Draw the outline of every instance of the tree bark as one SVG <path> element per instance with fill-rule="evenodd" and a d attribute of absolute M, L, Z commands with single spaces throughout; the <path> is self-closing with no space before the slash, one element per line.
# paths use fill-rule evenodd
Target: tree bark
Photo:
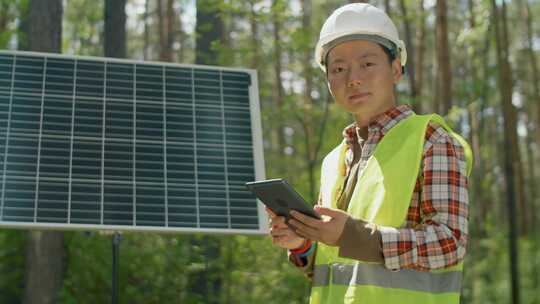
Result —
<path fill-rule="evenodd" d="M 260 47 L 259 38 L 259 22 L 257 19 L 257 12 L 255 8 L 257 1 L 255 0 L 249 0 L 249 19 L 251 35 L 251 44 L 252 52 L 251 63 L 251 67 L 255 69 L 260 63 L 259 55 L 258 55 Z"/>
<path fill-rule="evenodd" d="M 28 25 L 28 32 L 29 48 L 31 51 L 50 52 L 61 53 L 62 17 L 63 12 L 62 3 L 60 0 L 43 1 L 35 0 L 30 0 L 29 5 L 29 20 L 32 20 Z"/>
<path fill-rule="evenodd" d="M 390 4 L 390 0 L 385 0 L 384 2 L 384 6 L 386 14 L 391 18 L 392 18 L 392 9 Z"/>
<path fill-rule="evenodd" d="M 501 97 L 504 125 L 504 142 L 510 146 L 505 151 L 505 172 L 507 200 L 509 224 L 510 260 L 510 264 L 512 295 L 512 304 L 520 303 L 518 265 L 517 240 L 517 227 L 518 215 L 515 211 L 516 199 L 520 202 L 520 189 L 523 185 L 519 183 L 519 168 L 520 164 L 516 127 L 516 111 L 512 103 L 512 91 L 513 83 L 512 72 L 508 57 L 508 40 L 506 23 L 505 6 L 503 1 L 502 12 L 498 7 L 495 0 L 491 0 L 492 6 L 495 29 L 495 40 L 497 51 L 497 60 L 499 69 L 498 78 L 498 84 Z"/>
<path fill-rule="evenodd" d="M 305 157 L 307 161 L 307 166 L 309 177 L 310 201 L 314 201 L 315 199 L 318 184 L 315 178 L 316 165 L 315 136 L 313 117 L 313 102 L 311 94 L 313 90 L 312 55 L 312 50 L 306 46 L 304 46 L 303 54 L 302 73 L 305 83 L 303 101 L 303 112 L 301 122 L 304 131 L 305 153 Z M 311 33 L 312 5 L 310 0 L 301 0 L 302 18 L 302 28 L 306 37 L 312 37 Z"/>
<path fill-rule="evenodd" d="M 9 4 L 10 3 L 2 1 L 4 2 L 0 2 L 0 33 L 2 33 L 7 30 L 7 25 L 9 20 L 8 16 L 9 10 Z"/>
<path fill-rule="evenodd" d="M 481 52 L 485 55 L 481 58 L 488 57 L 488 48 L 491 43 L 485 43 L 485 50 L 476 51 L 481 47 L 478 43 L 471 43 L 469 47 L 474 51 L 468 62 L 467 73 L 470 77 L 473 89 L 469 90 L 469 98 L 470 102 L 467 107 L 470 130 L 469 135 L 469 140 L 472 149 L 474 161 L 474 166 L 471 178 L 471 201 L 477 202 L 478 207 L 478 211 L 474 217 L 473 222 L 483 234 L 483 224 L 487 218 L 488 209 L 491 202 L 487 199 L 486 191 L 482 188 L 482 178 L 484 175 L 484 163 L 482 159 L 481 148 L 481 136 L 483 133 L 483 126 L 479 117 L 484 109 L 485 97 L 481 89 L 477 89 L 477 84 L 480 80 L 478 71 L 487 67 L 479 66 L 477 53 Z M 469 25 L 472 30 L 476 29 L 474 5 L 473 0 L 468 0 L 469 16 Z"/>
<path fill-rule="evenodd" d="M 23 2 L 19 4 L 20 14 L 19 18 L 20 18 L 17 31 L 17 49 L 23 51 L 29 51 L 28 38 L 29 30 L 28 26 L 29 10 L 29 3 L 24 4 Z"/>
<path fill-rule="evenodd" d="M 149 4 L 150 0 L 145 0 L 145 4 L 144 23 L 144 36 L 143 54 L 143 58 L 144 60 L 148 60 L 150 59 L 149 55 L 150 43 L 150 37 L 149 39 L 150 33 L 150 27 L 149 23 L 150 9 Z"/>
<path fill-rule="evenodd" d="M 172 0 L 157 0 L 158 8 L 158 26 L 160 46 L 159 60 L 163 61 L 172 61 L 172 13 Z M 167 2 L 165 6 L 163 5 L 163 1 Z"/>
<path fill-rule="evenodd" d="M 224 23 L 220 15 L 219 5 L 220 1 L 214 0 L 198 0 L 196 3 L 197 7 L 196 20 L 197 18 L 196 29 L 196 51 L 195 64 L 218 64 L 218 54 L 212 47 L 213 43 L 221 41 L 223 34 Z"/>
<path fill-rule="evenodd" d="M 274 49 L 273 53 L 274 69 L 274 79 L 273 102 L 274 106 L 273 109 L 276 114 L 277 119 L 275 120 L 276 125 L 273 131 L 274 145 L 279 155 L 283 155 L 285 146 L 284 134 L 281 115 L 283 108 L 284 93 L 281 76 L 282 72 L 282 64 L 281 31 L 282 21 L 279 15 L 285 2 L 278 0 L 273 0 L 272 5 L 272 13 L 273 33 L 274 39 L 273 43 Z"/>
<path fill-rule="evenodd" d="M 436 10 L 437 14 L 436 26 L 437 48 L 437 59 L 438 65 L 437 74 L 438 100 L 435 101 L 436 107 L 441 114 L 447 115 L 452 105 L 452 80 L 450 64 L 450 56 L 448 38 L 447 8 L 447 4 L 446 0 L 437 0 Z"/>
<path fill-rule="evenodd" d="M 174 0 L 157 0 L 158 8 L 158 21 L 159 43 L 159 60 L 169 62 L 173 62 L 173 44 L 175 39 L 176 33 L 174 29 L 175 25 L 175 19 Z M 163 1 L 166 1 L 165 5 L 163 5 Z"/>
<path fill-rule="evenodd" d="M 526 149 L 529 160 L 528 173 L 530 187 L 528 203 L 530 210 L 536 210 L 536 188 L 532 185 L 536 185 L 535 156 L 533 152 L 534 148 L 529 147 L 528 141 L 531 140 L 536 143 L 537 150 L 540 152 L 540 89 L 538 69 L 536 57 L 533 47 L 533 34 L 532 19 L 530 7 L 527 1 L 518 0 L 517 3 L 521 18 L 524 36 L 524 47 L 523 51 L 525 54 L 522 66 L 525 70 L 520 75 L 529 74 L 525 72 L 530 69 L 530 77 L 524 77 L 522 86 L 525 90 L 525 83 L 530 84 L 530 96 L 524 91 L 522 95 L 527 97 L 525 108 L 527 120 L 526 126 L 535 124 L 528 121 L 534 121 L 533 115 L 535 108 L 530 105 L 536 105 L 537 114 L 536 127 L 536 135 L 530 136 L 529 132 L 534 134 L 534 129 L 529 127 L 528 130 Z M 536 212 L 526 212 L 529 217 L 528 221 L 530 225 L 529 230 L 535 231 L 537 220 L 537 216 Z M 536 142 L 534 136 L 538 136 Z"/>
<path fill-rule="evenodd" d="M 126 58 L 126 14 L 125 10 L 126 0 L 105 0 L 104 15 L 104 21 L 105 25 L 104 34 L 104 53 L 106 57 Z"/>
<path fill-rule="evenodd" d="M 423 94 L 422 96 L 423 88 L 424 62 L 425 46 L 425 42 L 424 44 L 426 29 L 425 20 L 425 16 L 424 1 L 420 0 L 418 7 L 418 15 L 419 13 L 416 35 L 416 44 L 417 48 L 415 64 L 415 88 L 416 98 L 414 106 L 414 110 L 418 113 L 422 113 L 423 109 Z"/>
<path fill-rule="evenodd" d="M 531 69 L 532 83 L 533 89 L 532 91 L 533 95 L 533 103 L 536 104 L 537 113 L 536 120 L 537 142 L 537 149 L 540 154 L 540 77 L 537 60 L 533 46 L 533 31 L 534 31 L 532 22 L 533 18 L 529 3 L 526 1 L 522 10 L 522 17 L 524 18 L 526 26 L 527 46 L 527 55 L 529 59 L 529 65 L 528 65 Z"/>
<path fill-rule="evenodd" d="M 405 39 L 406 47 L 407 45 L 408 60 L 406 68 L 408 74 L 408 78 L 410 91 L 410 95 L 412 103 L 415 104 L 417 103 L 417 98 L 415 74 L 415 48 L 412 42 L 412 33 L 410 25 L 409 18 L 406 5 L 404 0 L 400 0 L 400 6 L 401 14 L 404 19 L 403 26 L 404 24 Z"/>
<path fill-rule="evenodd" d="M 166 48 L 165 48 L 162 60 L 170 62 L 174 61 L 173 60 L 173 45 L 175 38 L 175 34 L 174 27 L 175 13 L 173 3 L 174 5 L 174 0 L 167 0 L 166 11 L 166 34 L 167 32 L 165 44 Z"/>
<path fill-rule="evenodd" d="M 182 19 L 182 13 L 183 11 L 181 6 L 178 11 L 178 12 L 175 13 L 175 22 L 177 29 L 175 32 L 177 35 L 180 45 L 178 52 L 178 62 L 183 63 L 186 61 L 185 54 L 187 48 L 186 45 L 186 34 L 183 26 Z"/>
<path fill-rule="evenodd" d="M 515 174 L 516 192 L 516 197 L 518 204 L 518 210 L 521 220 L 520 232 L 523 235 L 527 234 L 530 228 L 530 221 L 529 210 L 525 193 L 525 182 L 523 166 L 519 145 L 519 138 L 517 134 L 517 111 L 515 107 L 512 103 L 512 96 L 514 80 L 509 60 L 509 47 L 510 43 L 508 33 L 508 29 L 506 11 L 506 5 L 503 1 L 501 16 L 502 26 L 502 41 L 501 45 L 503 58 L 502 59 L 503 67 L 506 77 L 504 84 L 504 91 L 505 95 L 502 95 L 504 99 L 503 106 L 504 114 L 506 114 L 505 121 L 508 117 L 510 139 L 509 143 L 511 144 L 513 158 L 512 160 Z M 502 91 L 503 86 L 500 85 Z"/>
<path fill-rule="evenodd" d="M 64 246 L 64 233 L 47 231 L 28 231 L 27 236 L 25 262 L 25 286 L 23 303 L 28 304 L 41 303 L 39 304 L 57 303 L 59 292 L 63 284 L 66 252 Z M 29 2 L 28 19 L 33 21 L 27 24 L 28 33 L 27 34 L 29 50 L 34 51 L 61 53 L 62 20 L 63 10 L 61 0 L 42 1 L 32 0 Z"/>

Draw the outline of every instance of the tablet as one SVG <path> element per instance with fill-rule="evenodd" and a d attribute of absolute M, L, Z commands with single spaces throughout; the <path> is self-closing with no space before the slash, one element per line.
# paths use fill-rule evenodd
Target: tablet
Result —
<path fill-rule="evenodd" d="M 287 219 L 290 217 L 289 213 L 291 210 L 295 210 L 299 212 L 317 219 L 321 219 L 321 216 L 313 210 L 313 207 L 308 204 L 284 179 L 273 179 L 269 180 L 259 181 L 245 183 L 246 187 L 270 209 L 278 215 L 283 216 Z"/>

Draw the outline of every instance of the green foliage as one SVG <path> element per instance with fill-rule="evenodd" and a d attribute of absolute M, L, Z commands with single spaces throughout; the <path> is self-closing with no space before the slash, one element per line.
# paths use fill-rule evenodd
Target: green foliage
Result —
<path fill-rule="evenodd" d="M 23 291 L 24 259 L 25 231 L 17 230 L 6 230 L 0 230 L 0 302 L 8 304 L 13 303 L 18 303 L 22 297 Z"/>
<path fill-rule="evenodd" d="M 64 17 L 62 39 L 63 37 L 63 50 L 67 53 L 79 55 L 103 56 L 103 30 L 104 26 L 103 13 L 104 12 L 103 1 L 77 0 L 71 0 L 65 2 L 64 11 Z"/>

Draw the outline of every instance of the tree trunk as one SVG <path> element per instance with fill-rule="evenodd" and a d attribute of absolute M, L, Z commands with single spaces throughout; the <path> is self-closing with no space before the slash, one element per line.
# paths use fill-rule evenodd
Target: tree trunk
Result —
<path fill-rule="evenodd" d="M 515 200 L 523 199 L 518 188 L 522 188 L 523 184 L 519 184 L 520 166 L 520 162 L 516 128 L 516 111 L 512 103 L 512 91 L 513 83 L 512 72 L 508 57 L 508 40 L 506 23 L 505 6 L 504 1 L 501 12 L 497 6 L 495 0 L 492 0 L 493 15 L 495 28 L 495 40 L 497 51 L 497 60 L 499 69 L 498 78 L 498 84 L 501 96 L 504 124 L 504 142 L 510 146 L 505 151 L 505 171 L 507 200 L 509 224 L 510 260 L 510 264 L 512 295 L 512 303 L 520 303 L 519 288 L 518 258 L 517 247 L 517 233 L 516 228 L 518 220 L 524 218 L 518 216 L 515 210 Z"/>
<path fill-rule="evenodd" d="M 7 27 L 9 19 L 9 3 L 5 1 L 1 1 L 3 2 L 0 2 L 0 33 L 5 33 L 3 32 L 7 31 Z M 5 48 L 5 45 L 0 45 L 0 47 Z"/>
<path fill-rule="evenodd" d="M 126 58 L 126 15 L 125 10 L 126 0 L 105 0 L 104 15 L 105 22 L 104 37 L 104 53 L 106 57 Z"/>
<path fill-rule="evenodd" d="M 150 0 L 145 0 L 145 4 L 144 23 L 144 36 L 143 55 L 143 59 L 145 60 L 149 60 L 149 56 L 150 40 L 149 42 L 150 28 L 149 21 L 150 11 L 149 4 Z"/>
<path fill-rule="evenodd" d="M 280 30 L 281 32 L 282 21 L 279 14 L 280 14 L 284 6 L 284 2 L 280 0 L 273 0 L 272 5 L 272 17 L 274 41 L 273 42 L 274 50 L 273 55 L 274 79 L 273 102 L 274 106 L 273 109 L 276 114 L 275 127 L 273 131 L 274 145 L 278 151 L 277 155 L 283 155 L 285 146 L 284 132 L 282 122 L 282 117 L 284 93 L 281 76 L 282 70 L 282 54 L 281 43 L 282 45 Z"/>
<path fill-rule="evenodd" d="M 160 54 L 159 58 L 161 61 L 165 61 L 169 62 L 172 61 L 173 25 L 174 12 L 173 7 L 173 0 L 158 0 L 158 21 L 160 44 Z M 167 2 L 165 6 L 163 5 L 163 1 Z"/>
<path fill-rule="evenodd" d="M 390 0 L 385 0 L 384 2 L 384 6 L 386 14 L 391 18 L 392 18 L 392 11 L 390 3 Z"/>
<path fill-rule="evenodd" d="M 307 167 L 309 179 L 309 201 L 315 202 L 319 184 L 315 177 L 318 169 L 318 155 L 321 150 L 324 132 L 326 126 L 328 114 L 328 104 L 325 99 L 320 97 L 320 102 L 324 107 L 324 111 L 321 117 L 316 117 L 312 95 L 313 87 L 314 87 L 312 61 L 312 49 L 308 46 L 313 44 L 311 41 L 306 41 L 307 45 L 302 45 L 303 49 L 302 64 L 302 75 L 304 79 L 304 89 L 302 99 L 302 106 L 301 113 L 295 113 L 296 117 L 303 129 L 304 151 L 305 155 L 304 159 L 307 161 Z M 308 0 L 301 0 L 302 22 L 302 28 L 304 37 L 313 37 L 311 30 L 312 26 L 312 3 Z"/>
<path fill-rule="evenodd" d="M 521 82 L 531 84 L 530 96 L 523 92 L 522 96 L 527 96 L 531 99 L 526 101 L 525 109 L 527 118 L 527 126 L 534 124 L 528 121 L 534 121 L 532 113 L 536 110 L 530 105 L 536 105 L 537 115 L 536 126 L 537 136 L 536 144 L 538 152 L 540 153 L 540 89 L 538 69 L 536 57 L 533 47 L 533 35 L 532 18 L 529 3 L 526 1 L 518 0 L 517 2 L 521 17 L 524 36 L 524 46 L 525 59 L 522 65 L 526 70 L 530 69 L 530 78 L 526 77 Z M 536 173 L 534 169 L 535 159 L 534 150 L 527 142 L 526 146 L 527 156 L 530 160 L 528 167 L 529 171 L 529 184 L 536 185 Z M 536 210 L 536 188 L 532 185 L 529 192 L 530 193 L 528 201 L 529 209 Z M 537 219 L 537 212 L 526 212 L 529 217 L 528 221 L 530 225 L 530 230 L 535 231 Z M 534 142 L 534 136 L 530 136 L 529 133 L 534 133 L 534 128 L 528 128 L 528 133 L 527 140 Z M 527 73 L 525 72 L 519 74 L 522 75 Z"/>
<path fill-rule="evenodd" d="M 28 25 L 29 34 L 28 32 L 29 48 L 32 51 L 61 53 L 61 40 L 62 30 L 61 26 L 63 10 L 61 1 L 57 0 L 46 1 L 30 0 L 29 7 L 29 20 L 33 20 Z"/>
<path fill-rule="evenodd" d="M 173 45 L 175 38 L 175 33 L 174 29 L 175 25 L 174 23 L 175 17 L 175 13 L 173 3 L 174 5 L 174 0 L 167 0 L 166 13 L 166 20 L 165 18 L 166 24 L 166 48 L 164 52 L 162 60 L 170 62 L 174 61 L 173 60 Z"/>
<path fill-rule="evenodd" d="M 479 80 L 477 70 L 481 70 L 477 66 L 477 54 L 476 49 L 480 47 L 478 44 L 471 44 L 470 46 L 473 50 L 474 55 L 470 57 L 467 73 L 470 77 L 470 80 L 473 85 L 473 89 L 469 93 L 469 98 L 470 102 L 467 108 L 470 128 L 469 137 L 473 154 L 474 165 L 471 182 L 471 191 L 472 195 L 471 200 L 477 202 L 479 211 L 475 217 L 475 223 L 480 228 L 485 221 L 487 214 L 486 202 L 484 200 L 484 193 L 481 181 L 484 173 L 483 169 L 480 151 L 480 138 L 481 132 L 480 127 L 479 116 L 482 110 L 477 101 L 479 98 L 480 92 L 476 88 L 476 84 Z M 476 27 L 474 16 L 474 5 L 473 0 L 468 0 L 469 12 L 469 27 L 474 30 Z"/>
<path fill-rule="evenodd" d="M 20 13 L 18 26 L 17 33 L 17 49 L 23 51 L 29 51 L 28 38 L 29 30 L 28 26 L 29 26 L 28 20 L 29 16 L 29 2 L 21 2 L 19 5 Z"/>
<path fill-rule="evenodd" d="M 27 304 L 40 303 L 57 303 L 59 292 L 62 288 L 66 254 L 64 246 L 64 233 L 47 231 L 29 231 L 27 235 L 25 266 L 25 287 L 23 303 Z M 62 20 L 63 10 L 61 0 L 41 1 L 33 0 L 29 2 L 28 19 L 32 21 L 28 23 L 28 42 L 29 50 L 34 51 L 61 53 Z"/>
<path fill-rule="evenodd" d="M 502 35 L 504 44 L 501 45 L 502 49 L 504 70 L 507 76 L 505 84 L 505 91 L 506 97 L 504 94 L 505 101 L 503 104 L 504 114 L 508 114 L 509 125 L 508 125 L 511 136 L 510 141 L 513 151 L 512 150 L 516 187 L 516 198 L 518 202 L 518 209 L 522 225 L 520 231 L 522 235 L 526 235 L 530 227 L 529 208 L 527 202 L 527 198 L 525 194 L 525 182 L 523 166 L 519 145 L 519 138 L 517 134 L 517 112 L 515 107 L 512 103 L 513 80 L 512 71 L 509 60 L 509 48 L 510 42 L 508 36 L 508 29 L 506 11 L 506 5 L 503 1 L 501 18 L 502 22 Z"/>
<path fill-rule="evenodd" d="M 447 115 L 452 105 L 452 81 L 450 63 L 450 56 L 448 38 L 447 8 L 447 4 L 446 0 L 437 0 L 436 10 L 437 14 L 436 26 L 437 48 L 437 59 L 438 65 L 437 74 L 437 87 L 438 97 L 435 103 L 439 112 L 443 115 Z"/>
<path fill-rule="evenodd" d="M 414 110 L 418 113 L 422 113 L 423 109 L 423 98 L 422 94 L 423 90 L 423 79 L 424 69 L 423 71 L 425 48 L 425 42 L 424 44 L 426 30 L 425 29 L 425 18 L 424 1 L 420 0 L 418 7 L 418 24 L 416 34 L 416 45 L 417 50 L 416 54 L 415 67 L 415 88 L 416 98 L 414 106 Z"/>
<path fill-rule="evenodd" d="M 126 35 L 126 11 L 125 13 L 126 0 L 105 0 L 104 17 L 104 53 L 105 57 L 120 58 L 126 58 L 126 48 L 127 44 Z M 118 244 L 121 233 L 117 232 L 111 235 L 112 241 L 113 259 L 118 258 L 119 252 L 119 245 L 113 245 Z M 118 299 L 118 294 L 113 294 L 113 298 Z M 114 275 L 114 269 L 113 271 L 113 277 Z"/>
<path fill-rule="evenodd" d="M 220 239 L 215 237 L 205 235 L 201 237 L 192 236 L 190 241 L 192 248 L 201 248 L 201 256 L 205 268 L 189 273 L 188 289 L 195 298 L 204 299 L 204 303 L 219 303 L 222 291 L 222 278 L 223 272 L 219 264 L 218 260 L 221 255 L 222 251 Z M 215 0 L 196 0 L 197 11 L 196 15 L 197 21 L 195 30 L 196 40 L 196 64 L 219 64 L 219 54 L 216 49 L 211 46 L 215 43 L 220 42 L 223 38 L 223 33 L 224 23 L 220 14 L 220 10 L 219 5 L 221 1 Z"/>
<path fill-rule="evenodd" d="M 251 35 L 251 50 L 252 52 L 251 63 L 250 67 L 255 69 L 260 63 L 259 54 L 258 56 L 260 46 L 259 45 L 259 22 L 257 19 L 257 13 L 255 7 L 258 1 L 254 0 L 250 0 L 249 3 L 250 10 L 249 11 L 249 19 Z"/>
<path fill-rule="evenodd" d="M 405 43 L 407 47 L 408 58 L 409 58 L 407 63 L 406 68 L 408 75 L 409 84 L 410 90 L 410 95 L 412 104 L 417 104 L 417 95 L 415 83 L 416 83 L 415 76 L 415 48 L 412 42 L 412 32 L 410 26 L 409 18 L 406 7 L 405 0 L 400 0 L 400 6 L 401 14 L 404 19 L 403 26 L 404 24 L 405 39 Z"/>
<path fill-rule="evenodd" d="M 536 185 L 537 185 L 535 177 L 536 175 L 536 167 L 535 156 L 533 152 L 534 150 L 535 137 L 533 127 L 528 127 L 527 132 L 527 136 L 525 140 L 526 154 L 525 154 L 527 166 L 527 172 L 529 176 L 527 186 L 528 200 L 528 209 L 526 215 L 528 215 L 529 228 L 533 235 L 535 233 L 537 226 L 537 207 L 536 202 L 537 192 Z M 528 126 L 532 126 L 532 123 L 529 123 L 529 120 L 533 120 L 532 113 L 527 112 L 523 114 L 526 116 L 526 120 L 525 125 Z"/>
<path fill-rule="evenodd" d="M 529 3 L 525 2 L 524 7 L 522 11 L 522 16 L 524 19 L 526 24 L 527 46 L 527 55 L 529 59 L 529 63 L 528 65 L 531 69 L 532 82 L 533 88 L 533 103 L 536 104 L 537 114 L 536 120 L 537 142 L 537 149 L 540 154 L 540 75 L 538 69 L 538 65 L 537 60 L 533 46 L 533 31 L 534 31 L 532 22 L 533 18 Z"/>
<path fill-rule="evenodd" d="M 303 101 L 303 111 L 301 121 L 304 131 L 305 153 L 305 158 L 307 161 L 307 166 L 309 177 L 310 201 L 315 201 L 318 183 L 315 179 L 316 163 L 315 138 L 313 115 L 313 102 L 311 94 L 313 89 L 312 56 L 312 49 L 304 45 L 303 54 L 302 73 L 305 83 Z M 306 37 L 312 37 L 311 25 L 312 15 L 312 4 L 310 0 L 301 0 L 302 18 L 302 28 Z"/>
<path fill-rule="evenodd" d="M 195 64 L 218 64 L 218 54 L 212 47 L 212 43 L 218 42 L 222 39 L 224 24 L 222 19 L 219 15 L 219 5 L 221 1 L 213 0 L 199 0 L 196 2 L 197 8 L 196 16 L 197 20 L 196 27 L 196 51 Z"/>
<path fill-rule="evenodd" d="M 185 52 L 187 48 L 186 46 L 187 36 L 184 29 L 182 21 L 182 13 L 183 11 L 181 6 L 177 13 L 175 13 L 175 22 L 177 29 L 176 33 L 180 44 L 178 52 L 178 62 L 183 63 L 186 61 L 185 54 Z"/>

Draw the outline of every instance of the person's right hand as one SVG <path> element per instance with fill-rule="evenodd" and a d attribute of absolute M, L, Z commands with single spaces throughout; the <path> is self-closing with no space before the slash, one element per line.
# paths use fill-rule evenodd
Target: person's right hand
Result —
<path fill-rule="evenodd" d="M 282 248 L 289 249 L 295 249 L 299 248 L 303 245 L 306 240 L 298 235 L 287 225 L 283 216 L 278 216 L 273 212 L 270 209 L 266 208 L 266 212 L 267 212 L 270 219 L 270 236 L 271 234 L 273 244 Z"/>

